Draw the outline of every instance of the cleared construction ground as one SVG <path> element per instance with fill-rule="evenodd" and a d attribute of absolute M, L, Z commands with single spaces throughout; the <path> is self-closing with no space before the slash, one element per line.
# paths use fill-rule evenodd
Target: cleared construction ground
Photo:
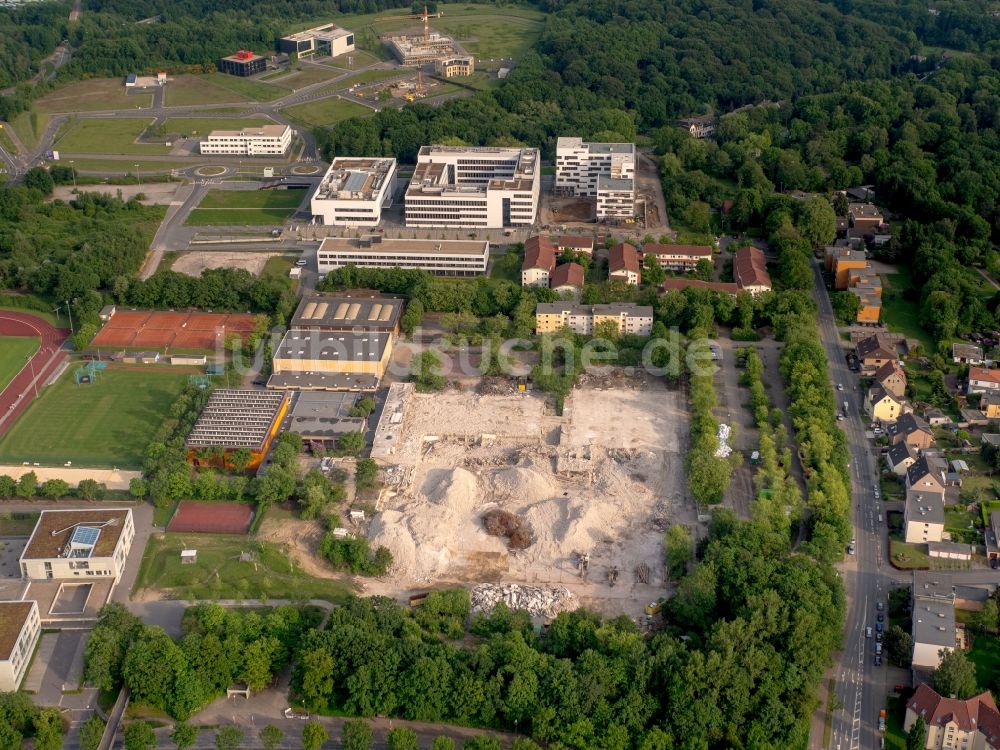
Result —
<path fill-rule="evenodd" d="M 380 513 L 372 522 L 368 533 L 373 544 L 388 546 L 396 560 L 384 594 L 439 584 L 514 583 L 570 589 L 578 603 L 611 614 L 641 615 L 646 604 L 664 593 L 662 532 L 671 523 L 697 524 L 693 505 L 686 499 L 682 457 L 687 438 L 688 418 L 682 395 L 650 380 L 633 389 L 575 389 L 567 400 L 563 416 L 554 415 L 547 400 L 530 394 L 490 395 L 452 391 L 441 394 L 406 393 L 392 420 L 391 450 L 380 453 L 387 486 L 380 500 Z M 506 538 L 486 533 L 483 514 L 498 508 L 528 527 L 531 543 L 524 549 L 510 549 Z M 580 555 L 589 555 L 588 569 L 581 575 Z M 618 580 L 613 586 L 607 573 L 617 568 Z M 644 583 L 635 572 L 646 566 Z"/>

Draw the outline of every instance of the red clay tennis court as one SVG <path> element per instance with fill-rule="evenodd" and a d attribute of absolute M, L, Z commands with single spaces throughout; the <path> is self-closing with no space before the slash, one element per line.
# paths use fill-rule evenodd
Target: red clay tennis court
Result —
<path fill-rule="evenodd" d="M 253 506 L 239 503 L 206 503 L 185 501 L 180 503 L 167 527 L 167 531 L 172 532 L 233 534 L 246 534 L 253 519 Z"/>
<path fill-rule="evenodd" d="M 116 312 L 104 325 L 92 342 L 93 347 L 144 349 L 213 349 L 231 333 L 246 335 L 254 330 L 256 319 L 255 315 L 188 312 L 139 311 L 125 310 Z"/>

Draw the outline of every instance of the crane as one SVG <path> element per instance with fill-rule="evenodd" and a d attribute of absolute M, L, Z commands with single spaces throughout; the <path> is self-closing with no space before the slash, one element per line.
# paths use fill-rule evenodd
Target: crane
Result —
<path fill-rule="evenodd" d="M 423 31 L 424 43 L 426 44 L 429 39 L 429 18 L 438 18 L 444 16 L 443 11 L 438 11 L 430 14 L 425 4 L 423 14 L 413 14 L 393 16 L 385 16 L 377 17 L 374 21 L 397 20 L 423 20 Z"/>

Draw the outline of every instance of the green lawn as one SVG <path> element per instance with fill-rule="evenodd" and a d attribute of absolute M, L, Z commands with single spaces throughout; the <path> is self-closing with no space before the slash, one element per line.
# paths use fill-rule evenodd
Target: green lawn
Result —
<path fill-rule="evenodd" d="M 289 271 L 293 266 L 296 258 L 288 256 L 279 255 L 268 258 L 260 275 L 261 278 L 272 279 L 287 284 L 291 282 L 289 275 Z"/>
<path fill-rule="evenodd" d="M 238 130 L 242 128 L 255 128 L 275 124 L 272 119 L 260 117 L 247 117 L 245 118 L 169 118 L 163 123 L 165 133 L 172 135 L 205 135 L 209 132 L 216 129 L 227 130 Z"/>
<path fill-rule="evenodd" d="M 328 127 L 340 121 L 355 117 L 366 117 L 374 114 L 374 109 L 349 101 L 336 98 L 329 98 L 321 100 L 288 107 L 281 110 L 282 114 L 299 124 L 308 127 Z"/>
<path fill-rule="evenodd" d="M 40 391 L 40 395 L 17 420 L 12 428 L 0 441 L 0 462 L 13 463 L 31 461 L 49 465 L 61 465 L 67 461 L 84 466 L 115 466 L 125 468 L 139 467 L 149 438 L 167 416 L 171 405 L 187 383 L 189 373 L 157 367 L 145 369 L 109 369 L 100 373 L 96 383 L 89 385 L 75 385 L 72 366 L 56 383 Z"/>
<path fill-rule="evenodd" d="M 390 78 L 400 77 L 408 73 L 413 74 L 409 77 L 415 78 L 417 75 L 410 70 L 390 69 L 392 70 L 380 69 L 373 69 L 364 71 L 356 75 L 337 81 L 326 90 L 341 90 L 349 87 L 353 85 L 363 85 Z"/>
<path fill-rule="evenodd" d="M 298 71 L 294 69 L 290 72 L 284 72 L 276 78 L 268 79 L 269 83 L 282 85 L 297 90 L 307 86 L 328 80 L 342 73 L 332 68 L 316 66 L 307 66 Z"/>
<path fill-rule="evenodd" d="M 991 690 L 1000 671 L 1000 639 L 993 635 L 977 634 L 974 638 L 972 648 L 966 652 L 970 660 L 975 664 L 977 681 L 981 690 Z"/>
<path fill-rule="evenodd" d="M 244 101 L 251 101 L 252 97 L 234 90 L 217 85 L 214 81 L 222 76 L 218 75 L 199 76 L 189 75 L 178 76 L 173 80 L 167 83 L 165 91 L 165 101 L 167 106 L 187 106 L 220 103 L 230 103 Z"/>
<path fill-rule="evenodd" d="M 37 350 L 39 346 L 39 339 L 34 337 L 6 337 L 0 336 L 0 391 L 2 391 L 26 364 L 28 360 Z"/>
<path fill-rule="evenodd" d="M 41 135 L 45 130 L 51 117 L 47 114 L 31 111 L 25 111 L 13 118 L 9 123 L 22 143 L 29 149 L 37 147 Z"/>
<path fill-rule="evenodd" d="M 116 154 L 146 156 L 168 156 L 171 148 L 163 144 L 146 144 L 134 142 L 152 121 L 147 118 L 123 118 L 121 119 L 77 120 L 68 124 L 58 137 L 53 149 L 72 154 Z"/>
<path fill-rule="evenodd" d="M 0 537 L 7 536 L 30 536 L 39 517 L 40 513 L 34 512 L 4 512 L 0 514 Z"/>
<path fill-rule="evenodd" d="M 324 61 L 322 64 L 345 70 L 356 70 L 377 62 L 381 59 L 380 58 L 368 52 L 356 48 L 353 52 L 346 54 Z"/>
<path fill-rule="evenodd" d="M 89 111 L 134 109 L 138 107 L 147 108 L 151 106 L 153 89 L 146 89 L 134 94 L 126 94 L 123 78 L 96 78 L 69 83 L 35 101 L 35 108 L 45 113 L 67 113 Z"/>
<path fill-rule="evenodd" d="M 910 288 L 912 283 L 908 268 L 895 273 L 883 275 L 884 288 L 882 298 L 883 302 L 882 315 L 883 321 L 890 330 L 900 333 L 907 337 L 919 340 L 926 351 L 933 351 L 934 341 L 927 331 L 919 323 L 919 303 L 904 299 L 903 295 L 905 290 Z"/>
<path fill-rule="evenodd" d="M 301 189 L 279 190 L 222 190 L 214 189 L 209 191 L 199 205 L 198 209 L 247 209 L 251 208 L 268 209 L 293 209 L 298 207 L 305 195 L 305 190 Z"/>
<path fill-rule="evenodd" d="M 147 544 L 136 583 L 135 591 L 145 588 L 157 589 L 179 599 L 276 598 L 299 599 L 320 599 L 341 603 L 351 590 L 342 582 L 315 578 L 305 573 L 281 546 L 265 542 L 256 542 L 240 536 L 185 534 L 153 535 Z M 180 565 L 181 549 L 197 549 L 198 563 Z M 239 562 L 240 552 L 256 552 L 256 564 Z"/>
<path fill-rule="evenodd" d="M 906 750 L 906 736 L 903 730 L 903 723 L 905 716 L 905 704 L 900 696 L 887 698 L 887 722 L 884 747 L 888 750 Z"/>
<path fill-rule="evenodd" d="M 5 124 L 0 123 L 0 146 L 11 155 L 16 155 L 18 151 L 8 131 L 9 126 Z"/>
<path fill-rule="evenodd" d="M 291 210 L 281 209 L 243 209 L 239 210 L 219 209 L 194 209 L 185 223 L 189 226 L 247 226 L 280 225 L 293 214 Z"/>
<path fill-rule="evenodd" d="M 890 557 L 893 565 L 899 569 L 926 569 L 930 567 L 930 557 L 920 548 L 924 545 L 908 544 L 896 538 L 890 538 Z"/>
<path fill-rule="evenodd" d="M 213 85 L 239 97 L 243 100 L 264 101 L 272 101 L 289 93 L 290 89 L 284 86 L 267 84 L 253 79 L 239 77 L 220 73 L 215 73 L 201 78 Z M 228 99 L 211 99 L 205 103 L 212 103 L 216 101 L 233 101 Z"/>

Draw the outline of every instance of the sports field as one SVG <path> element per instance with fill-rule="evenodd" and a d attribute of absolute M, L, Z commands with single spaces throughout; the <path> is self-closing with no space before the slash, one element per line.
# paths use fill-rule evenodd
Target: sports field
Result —
<path fill-rule="evenodd" d="M 355 117 L 365 117 L 375 114 L 373 109 L 350 101 L 333 98 L 329 98 L 281 109 L 281 112 L 290 119 L 302 125 L 309 127 L 328 127 L 340 121 Z"/>
<path fill-rule="evenodd" d="M 133 368 L 109 369 L 98 374 L 97 382 L 87 385 L 75 385 L 72 366 L 54 385 L 46 387 L 0 441 L 0 463 L 18 463 L 29 461 L 58 466 L 72 460 L 73 465 L 127 468 L 139 467 L 150 436 L 168 416 L 170 407 L 188 381 L 189 371 L 137 366 Z"/>
<path fill-rule="evenodd" d="M 70 154 L 116 154 L 146 156 L 165 156 L 170 154 L 171 148 L 163 144 L 134 143 L 152 121 L 148 118 L 122 118 L 120 119 L 101 119 L 77 120 L 68 124 L 54 144 L 54 149 Z"/>
<path fill-rule="evenodd" d="M 26 365 L 28 360 L 39 348 L 39 339 L 34 337 L 12 337 L 0 336 L 0 393 L 5 388 L 19 371 Z"/>

